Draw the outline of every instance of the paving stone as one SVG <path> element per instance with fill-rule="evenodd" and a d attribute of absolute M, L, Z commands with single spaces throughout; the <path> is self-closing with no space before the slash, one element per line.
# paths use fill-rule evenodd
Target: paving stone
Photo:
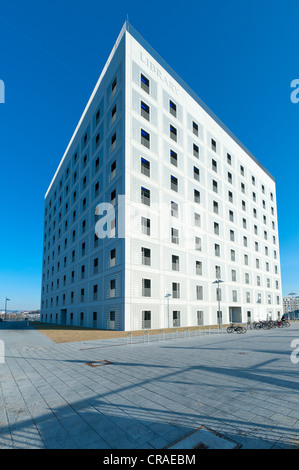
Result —
<path fill-rule="evenodd" d="M 273 330 L 257 332 L 251 331 L 241 337 L 230 338 L 225 334 L 210 335 L 157 341 L 147 344 L 141 342 L 127 346 L 123 340 L 98 340 L 56 344 L 39 332 L 32 329 L 23 332 L 7 330 L 0 331 L 6 346 L 6 363 L 0 366 L 0 421 L 3 425 L 0 434 L 0 448 L 71 448 L 164 448 L 170 440 L 203 425 L 227 434 L 232 438 L 238 439 L 243 448 L 293 448 L 297 446 L 296 436 L 299 427 L 297 366 L 292 363 L 289 356 L 291 340 L 299 334 L 299 325 L 293 325 L 284 331 Z M 114 365 L 95 368 L 87 367 L 85 362 L 104 358 L 111 361 Z"/>

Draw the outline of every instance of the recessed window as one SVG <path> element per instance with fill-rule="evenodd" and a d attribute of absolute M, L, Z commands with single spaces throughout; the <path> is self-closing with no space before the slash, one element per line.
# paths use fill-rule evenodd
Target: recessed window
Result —
<path fill-rule="evenodd" d="M 172 101 L 170 99 L 169 104 L 169 110 L 171 114 L 175 117 L 177 116 L 177 108 L 176 104 Z"/>
<path fill-rule="evenodd" d="M 193 155 L 197 158 L 199 158 L 199 147 L 195 144 L 193 142 Z"/>
<path fill-rule="evenodd" d="M 142 279 L 142 296 L 147 297 L 151 297 L 151 280 L 149 279 Z"/>
<path fill-rule="evenodd" d="M 116 189 L 115 189 L 111 192 L 110 197 L 110 202 L 114 207 L 116 204 L 116 198 L 117 194 L 116 193 Z"/>
<path fill-rule="evenodd" d="M 178 179 L 172 175 L 170 176 L 171 188 L 171 189 L 177 192 L 178 192 Z"/>
<path fill-rule="evenodd" d="M 214 201 L 213 202 L 213 212 L 217 214 L 219 213 L 219 206 L 218 202 Z"/>
<path fill-rule="evenodd" d="M 150 134 L 144 130 L 142 128 L 141 131 L 141 144 L 148 148 L 150 148 Z"/>
<path fill-rule="evenodd" d="M 179 271 L 179 256 L 175 255 L 172 255 L 172 270 L 177 271 Z"/>
<path fill-rule="evenodd" d="M 143 217 L 141 217 L 141 221 L 142 233 L 146 235 L 150 236 L 150 219 Z"/>
<path fill-rule="evenodd" d="M 200 214 L 196 213 L 194 213 L 194 225 L 198 227 L 201 227 L 201 218 Z"/>
<path fill-rule="evenodd" d="M 198 168 L 194 166 L 193 169 L 193 176 L 195 180 L 200 181 L 200 172 Z"/>
<path fill-rule="evenodd" d="M 173 327 L 179 327 L 180 325 L 180 311 L 173 311 Z"/>
<path fill-rule="evenodd" d="M 151 311 L 142 311 L 142 328 L 145 329 L 150 329 L 151 327 Z"/>
<path fill-rule="evenodd" d="M 175 298 L 180 298 L 180 284 L 178 283 L 172 283 L 172 297 Z"/>
<path fill-rule="evenodd" d="M 117 83 L 117 79 L 116 76 L 112 83 L 111 87 L 111 91 L 112 95 L 116 92 Z"/>
<path fill-rule="evenodd" d="M 192 126 L 193 132 L 197 137 L 198 135 L 198 125 L 197 123 L 193 121 Z"/>
<path fill-rule="evenodd" d="M 116 103 L 112 109 L 111 114 L 111 124 L 115 121 L 116 117 L 116 109 L 117 111 Z"/>
<path fill-rule="evenodd" d="M 141 249 L 142 259 L 142 264 L 145 265 L 150 266 L 151 264 L 151 250 L 147 248 L 142 247 Z"/>
<path fill-rule="evenodd" d="M 140 81 L 141 88 L 149 94 L 149 80 L 145 75 L 141 74 Z"/>
<path fill-rule="evenodd" d="M 141 102 L 141 116 L 143 117 L 149 121 L 150 119 L 150 108 L 147 104 L 142 101 Z"/>
<path fill-rule="evenodd" d="M 177 130 L 174 126 L 170 125 L 170 138 L 175 141 L 177 141 Z"/>
<path fill-rule="evenodd" d="M 170 163 L 175 166 L 177 167 L 177 153 L 172 150 L 170 150 Z"/>
<path fill-rule="evenodd" d="M 110 181 L 111 181 L 115 178 L 116 174 L 116 161 L 115 161 L 111 164 L 110 169 Z"/>
<path fill-rule="evenodd" d="M 173 201 L 171 201 L 171 216 L 176 217 L 178 217 L 178 204 Z"/>
<path fill-rule="evenodd" d="M 199 237 L 195 237 L 195 250 L 200 251 L 202 251 L 202 247 L 201 238 Z"/>
<path fill-rule="evenodd" d="M 196 286 L 196 299 L 199 300 L 203 300 L 203 287 L 201 286 Z"/>
<path fill-rule="evenodd" d="M 99 108 L 96 113 L 96 123 L 97 125 L 99 121 L 101 116 L 100 108 Z"/>
<path fill-rule="evenodd" d="M 111 140 L 111 150 L 112 152 L 115 148 L 116 146 L 116 132 L 112 135 Z"/>
<path fill-rule="evenodd" d="M 196 274 L 198 275 L 202 275 L 202 262 L 200 261 L 196 261 Z"/>
<path fill-rule="evenodd" d="M 99 169 L 100 158 L 98 156 L 97 159 L 95 161 L 95 171 L 96 173 Z"/>
<path fill-rule="evenodd" d="M 141 173 L 145 175 L 146 176 L 150 177 L 150 162 L 142 157 L 141 158 Z"/>
<path fill-rule="evenodd" d="M 200 192 L 198 190 L 194 189 L 194 202 L 199 203 L 200 203 Z"/>
<path fill-rule="evenodd" d="M 212 137 L 211 142 L 211 146 L 212 150 L 216 152 L 216 142 Z"/>
<path fill-rule="evenodd" d="M 171 228 L 171 242 L 175 244 L 179 244 L 179 231 L 177 229 L 173 228 Z"/>
<path fill-rule="evenodd" d="M 113 280 L 110 280 L 110 290 L 109 294 L 110 298 L 114 298 L 116 293 L 115 289 L 116 287 L 116 283 L 115 279 L 111 279 Z"/>
<path fill-rule="evenodd" d="M 142 187 L 141 188 L 141 202 L 146 205 L 149 206 L 150 206 L 150 190 L 146 188 Z"/>

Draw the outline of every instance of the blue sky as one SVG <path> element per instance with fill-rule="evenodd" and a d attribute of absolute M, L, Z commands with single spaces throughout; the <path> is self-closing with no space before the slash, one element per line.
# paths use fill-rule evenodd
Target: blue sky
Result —
<path fill-rule="evenodd" d="M 2 0 L 0 20 L 0 78 L 5 82 L 6 102 L 0 105 L 0 131 L 1 187 L 0 210 L 1 219 L 0 236 L 0 311 L 4 306 L 5 297 L 10 297 L 9 309 L 39 308 L 43 228 L 43 202 L 45 193 L 105 63 L 127 15 L 132 25 L 275 177 L 277 189 L 283 296 L 292 291 L 299 293 L 299 227 L 298 204 L 299 146 L 299 105 L 291 102 L 291 81 L 299 78 L 298 18 L 299 6 L 298 1 L 256 0 L 221 0 L 172 2 L 159 0 L 149 2 L 123 1 L 106 2 L 91 0 L 57 0 L 29 1 Z"/>

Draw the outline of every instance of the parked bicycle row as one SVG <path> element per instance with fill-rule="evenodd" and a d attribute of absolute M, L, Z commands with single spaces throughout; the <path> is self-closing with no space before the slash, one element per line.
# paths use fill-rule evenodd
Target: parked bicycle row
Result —
<path fill-rule="evenodd" d="M 239 334 L 243 334 L 246 333 L 247 329 L 253 330 L 254 329 L 258 330 L 262 329 L 264 330 L 274 328 L 279 328 L 290 327 L 290 322 L 286 320 L 281 321 L 277 320 L 276 321 L 272 320 L 267 320 L 269 321 L 261 321 L 249 323 L 247 323 L 247 327 L 243 326 L 244 325 L 234 324 L 233 323 L 228 327 L 227 328 L 227 333 L 231 333 L 236 332 Z"/>
<path fill-rule="evenodd" d="M 286 320 L 281 321 L 277 320 L 276 321 L 272 320 L 267 320 L 269 321 L 262 321 L 250 323 L 246 326 L 250 329 L 267 329 L 276 328 L 290 327 L 290 322 Z"/>

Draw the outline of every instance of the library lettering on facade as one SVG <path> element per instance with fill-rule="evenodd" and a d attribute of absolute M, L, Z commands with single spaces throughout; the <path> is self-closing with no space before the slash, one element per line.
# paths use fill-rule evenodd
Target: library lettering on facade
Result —
<path fill-rule="evenodd" d="M 222 324 L 280 317 L 282 313 L 282 298 L 275 181 L 273 177 L 136 31 L 126 22 L 121 31 L 45 196 L 41 322 L 108 329 L 130 330 Z"/>

